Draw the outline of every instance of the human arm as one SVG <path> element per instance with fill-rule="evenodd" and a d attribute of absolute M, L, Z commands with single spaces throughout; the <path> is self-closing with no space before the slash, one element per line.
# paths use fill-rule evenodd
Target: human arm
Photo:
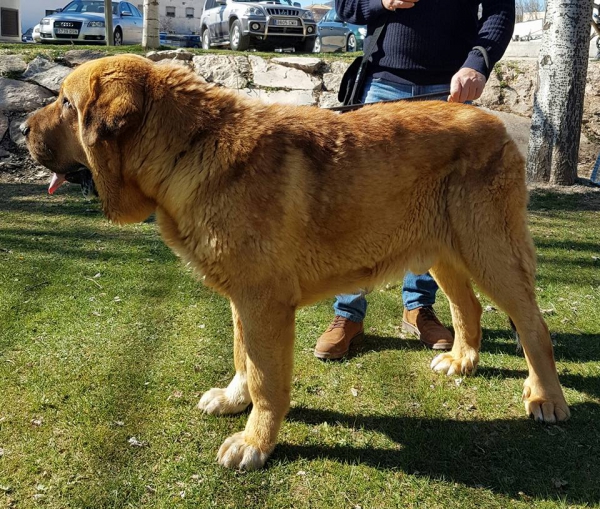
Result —
<path fill-rule="evenodd" d="M 340 18 L 350 23 L 365 25 L 370 24 L 386 12 L 398 9 L 405 9 L 413 7 L 418 0 L 336 0 L 335 4 L 335 8 Z"/>
<path fill-rule="evenodd" d="M 486 50 L 489 61 L 489 69 L 481 51 L 477 49 L 471 50 L 465 62 L 461 68 L 453 77 L 451 81 L 451 91 L 448 101 L 453 102 L 462 102 L 475 100 L 481 96 L 488 77 L 494 66 L 504 53 L 510 41 L 514 29 L 515 13 L 515 0 L 483 0 L 482 5 L 482 17 L 480 21 L 480 28 L 474 47 L 481 46 Z"/>

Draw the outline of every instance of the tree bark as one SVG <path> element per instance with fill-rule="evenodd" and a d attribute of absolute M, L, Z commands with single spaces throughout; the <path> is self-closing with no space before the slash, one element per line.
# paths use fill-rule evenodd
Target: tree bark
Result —
<path fill-rule="evenodd" d="M 106 43 L 109 47 L 114 45 L 113 32 L 113 25 L 112 4 L 112 0 L 104 0 L 105 25 L 105 33 Z"/>
<path fill-rule="evenodd" d="M 159 30 L 159 0 L 144 0 L 143 8 L 144 20 L 142 45 L 145 50 L 157 49 L 160 45 Z"/>
<path fill-rule="evenodd" d="M 589 55 L 589 34 L 593 0 L 566 1 L 562 0 L 548 0 L 543 29 L 542 43 L 538 61 L 538 80 L 534 101 L 531 130 L 528 150 L 527 177 L 530 182 L 547 182 L 557 185 L 573 185 L 576 181 L 585 85 Z"/>

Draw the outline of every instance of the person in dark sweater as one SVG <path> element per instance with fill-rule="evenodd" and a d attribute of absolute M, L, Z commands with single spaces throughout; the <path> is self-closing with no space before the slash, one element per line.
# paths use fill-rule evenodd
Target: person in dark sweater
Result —
<path fill-rule="evenodd" d="M 385 22 L 385 27 L 377 43 L 377 48 L 371 57 L 362 97 L 362 103 L 399 99 L 425 94 L 439 94 L 436 98 L 461 103 L 472 101 L 480 97 L 493 66 L 503 55 L 510 41 L 514 29 L 516 0 L 336 0 L 335 10 L 343 20 L 356 24 L 366 25 L 368 37 Z M 438 285 L 429 274 L 417 275 L 407 272 L 403 287 L 403 329 L 417 335 L 423 345 L 436 350 L 450 350 L 453 343 L 452 333 L 438 320 L 433 310 Z M 335 318 L 323 335 L 318 340 L 314 352 L 315 356 L 322 359 L 341 359 L 347 355 L 351 345 L 359 342 L 364 336 L 363 322 L 367 308 L 364 290 L 355 294 L 338 295 L 334 306 Z"/>

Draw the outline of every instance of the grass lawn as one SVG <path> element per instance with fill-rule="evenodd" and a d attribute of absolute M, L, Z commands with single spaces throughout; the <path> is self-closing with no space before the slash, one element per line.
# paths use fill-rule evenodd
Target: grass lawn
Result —
<path fill-rule="evenodd" d="M 0 43 L 0 58 L 4 55 L 20 54 L 29 60 L 33 60 L 37 56 L 43 56 L 50 59 L 55 59 L 70 50 L 83 50 L 100 51 L 110 55 L 122 53 L 130 53 L 143 55 L 147 53 L 140 45 L 130 45 L 114 47 L 110 47 L 99 45 L 61 45 L 6 43 Z M 299 55 L 309 57 L 316 57 L 325 60 L 344 60 L 350 63 L 363 52 L 346 53 L 308 53 L 304 54 L 294 53 L 265 52 L 255 51 L 243 51 L 235 52 L 228 49 L 222 49 L 212 48 L 208 50 L 188 48 L 183 48 L 184 50 L 197 55 L 208 54 L 249 56 L 247 55 L 259 56 L 268 59 L 276 57 L 293 56 Z M 166 46 L 161 46 L 158 50 L 179 49 Z"/>
<path fill-rule="evenodd" d="M 600 496 L 600 198 L 594 191 L 563 195 L 541 190 L 533 195 L 530 218 L 539 254 L 538 294 L 555 341 L 559 372 L 572 410 L 572 420 L 559 426 L 542 426 L 525 418 L 520 396 L 526 368 L 524 359 L 517 355 L 505 315 L 491 309 L 483 315 L 484 341 L 479 372 L 474 377 L 459 379 L 436 374 L 427 367 L 433 355 L 399 330 L 401 315 L 400 287 L 394 285 L 371 294 L 365 346 L 345 363 L 323 363 L 312 356 L 313 343 L 332 317 L 330 300 L 298 311 L 292 408 L 280 435 L 280 442 L 264 470 L 245 474 L 220 468 L 215 461 L 217 448 L 228 435 L 243 428 L 248 415 L 218 418 L 200 414 L 195 406 L 204 389 L 226 385 L 233 374 L 231 317 L 227 301 L 200 285 L 161 241 L 154 222 L 121 227 L 107 223 L 96 204 L 85 202 L 73 186 L 50 198 L 39 184 L 0 184 L 0 507 L 94 508 L 185 507 L 354 508 L 599 507 Z M 450 323 L 448 305 L 441 294 L 437 308 L 443 321 Z"/>

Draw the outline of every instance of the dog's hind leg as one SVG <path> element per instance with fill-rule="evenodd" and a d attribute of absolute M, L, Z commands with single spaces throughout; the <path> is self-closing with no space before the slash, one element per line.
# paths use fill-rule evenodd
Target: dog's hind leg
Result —
<path fill-rule="evenodd" d="M 247 356 L 242 325 L 240 318 L 235 305 L 231 302 L 232 315 L 234 328 L 234 362 L 236 373 L 227 388 L 213 388 L 204 393 L 197 407 L 206 413 L 216 415 L 233 414 L 241 412 L 247 408 L 251 401 L 250 394 L 248 387 L 246 365 Z"/>
<path fill-rule="evenodd" d="M 253 406 L 244 431 L 236 433 L 225 440 L 218 452 L 218 462 L 227 467 L 248 470 L 256 469 L 262 467 L 275 446 L 281 424 L 289 408 L 293 360 L 294 327 L 295 309 L 292 305 L 277 297 L 269 298 L 270 290 L 264 292 L 258 291 L 236 303 L 243 326 L 247 357 L 246 365 L 248 386 Z"/>
<path fill-rule="evenodd" d="M 458 374 L 473 374 L 478 364 L 481 339 L 481 328 L 480 321 L 482 308 L 473 291 L 469 277 L 460 269 L 448 263 L 439 262 L 431 270 L 431 274 L 449 299 L 455 336 L 453 347 L 450 352 L 443 353 L 435 357 L 431 364 L 432 369 L 439 372 L 443 372 L 449 375 Z"/>
<path fill-rule="evenodd" d="M 485 236 L 472 236 L 471 239 L 486 239 L 470 249 L 471 256 L 465 262 L 474 280 L 481 288 L 513 321 L 520 338 L 529 370 L 529 375 L 524 384 L 523 398 L 527 414 L 533 416 L 536 420 L 551 423 L 567 419 L 570 414 L 558 378 L 549 331 L 543 319 L 535 297 L 535 255 L 532 241 L 524 220 L 519 219 L 511 221 L 508 216 L 503 223 L 505 229 L 499 224 L 497 228 L 488 228 Z"/>

